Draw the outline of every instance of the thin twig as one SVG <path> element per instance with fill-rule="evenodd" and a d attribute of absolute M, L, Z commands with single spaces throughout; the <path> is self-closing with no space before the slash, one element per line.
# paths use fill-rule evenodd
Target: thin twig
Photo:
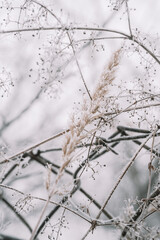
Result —
<path fill-rule="evenodd" d="M 74 56 L 76 61 L 76 65 L 77 65 L 80 75 L 84 85 L 90 99 L 91 101 L 92 99 L 91 95 L 87 86 L 83 75 L 81 70 L 79 62 L 77 58 L 75 49 L 74 48 L 73 43 L 70 36 L 69 32 L 67 30 L 67 34 L 72 48 Z"/>
<path fill-rule="evenodd" d="M 33 150 L 33 149 L 38 147 L 41 146 L 41 145 L 46 143 L 59 137 L 65 134 L 65 133 L 71 131 L 68 129 L 66 130 L 61 132 L 46 139 L 34 145 L 33 145 L 30 147 L 26 149 L 23 149 L 25 150 L 19 152 L 14 155 L 12 155 L 12 156 L 1 161 L 0 164 L 2 164 L 10 161 L 16 158 L 21 155 L 25 154 L 25 153 L 30 151 Z"/>
<path fill-rule="evenodd" d="M 139 110 L 147 108 L 160 106 L 160 103 L 156 103 L 154 104 L 150 104 L 142 106 L 134 107 L 131 108 L 131 107 L 123 109 L 124 110 L 117 110 L 112 112 L 108 112 L 103 115 L 107 116 L 113 115 L 118 113 L 120 113 L 118 114 L 128 112 L 136 110 Z M 137 101 L 132 104 L 133 105 L 137 104 L 137 103 Z"/>
<path fill-rule="evenodd" d="M 152 164 L 153 160 L 153 151 L 154 147 L 155 137 L 156 132 L 155 132 L 152 139 L 151 152 L 150 157 L 150 161 L 148 165 L 149 175 L 148 189 L 147 194 L 147 200 L 149 198 L 151 187 L 151 180 L 152 178 L 151 177 L 153 168 Z"/>
<path fill-rule="evenodd" d="M 125 0 L 126 8 L 128 21 L 128 25 L 130 33 L 131 38 L 133 36 L 131 27 L 130 14 L 128 4 L 128 0 Z"/>
<path fill-rule="evenodd" d="M 58 240 L 60 233 L 61 230 L 63 226 L 64 225 L 60 224 L 59 227 L 56 238 L 56 240 Z M 61 223 L 63 221 L 64 213 L 65 215 L 65 210 L 64 208 L 61 216 L 60 221 Z"/>

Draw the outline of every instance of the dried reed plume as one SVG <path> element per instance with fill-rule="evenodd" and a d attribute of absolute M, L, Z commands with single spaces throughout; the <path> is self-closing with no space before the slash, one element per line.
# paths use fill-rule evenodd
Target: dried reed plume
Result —
<path fill-rule="evenodd" d="M 114 53 L 109 63 L 105 68 L 98 83 L 92 96 L 92 99 L 89 103 L 85 98 L 83 102 L 78 120 L 75 119 L 74 115 L 72 116 L 70 125 L 69 127 L 70 131 L 65 135 L 65 139 L 64 143 L 62 147 L 63 158 L 64 162 L 60 170 L 60 173 L 62 173 L 65 167 L 72 161 L 73 157 L 72 153 L 77 145 L 80 144 L 83 139 L 87 137 L 87 133 L 84 132 L 85 127 L 90 124 L 96 119 L 103 116 L 103 115 L 99 110 L 101 106 L 101 104 L 104 98 L 108 91 L 108 86 L 112 83 L 115 78 L 115 74 L 117 69 L 118 64 L 119 65 L 121 49 L 120 49 Z"/>

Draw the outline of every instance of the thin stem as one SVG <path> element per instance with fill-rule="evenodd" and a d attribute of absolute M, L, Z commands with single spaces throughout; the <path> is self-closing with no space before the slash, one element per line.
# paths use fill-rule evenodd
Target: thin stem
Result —
<path fill-rule="evenodd" d="M 46 143 L 59 137 L 65 134 L 65 133 L 71 131 L 68 129 L 66 130 L 61 132 L 46 139 L 36 144 L 31 146 L 31 147 L 28 148 L 23 150 L 24 151 L 21 151 L 16 154 L 11 156 L 12 157 L 7 158 L 4 160 L 0 162 L 0 164 L 2 164 L 10 161 L 21 155 L 25 154 L 25 153 L 30 151 L 33 150 L 33 149 L 38 147 L 41 146 L 41 145 Z"/>
<path fill-rule="evenodd" d="M 152 177 L 151 179 L 152 172 L 152 168 L 153 168 L 152 164 L 153 158 L 153 151 L 154 147 L 155 135 L 156 131 L 153 136 L 151 149 L 150 160 L 149 165 L 148 163 L 149 175 L 148 189 L 147 194 L 147 200 L 149 198 L 151 187 L 151 181 Z"/>
<path fill-rule="evenodd" d="M 16 29 L 8 30 L 5 31 L 5 30 L 0 31 L 0 34 L 6 34 L 13 33 L 17 34 L 16 33 L 37 31 L 45 31 L 56 30 L 71 31 L 75 30 L 80 31 L 91 31 L 104 32 L 108 32 L 117 34 L 127 37 L 129 40 L 130 38 L 131 37 L 127 34 L 117 30 L 102 28 L 85 27 L 58 27 L 52 26 L 54 27 L 45 27 L 29 28 Z"/>
<path fill-rule="evenodd" d="M 156 107 L 160 106 L 160 103 L 152 103 L 154 104 L 143 105 L 145 106 L 131 107 L 129 105 L 129 107 L 122 110 L 118 110 L 113 112 L 108 112 L 105 114 L 103 115 L 108 116 L 113 115 L 119 113 L 119 114 L 122 113 L 128 112 L 136 110 L 139 110 L 152 107 Z M 131 105 L 133 105 L 137 104 L 137 102 L 135 102 Z"/>
<path fill-rule="evenodd" d="M 128 25 L 130 33 L 131 38 L 133 36 L 131 27 L 130 14 L 128 4 L 128 0 L 125 0 L 126 8 L 128 21 Z"/>
<path fill-rule="evenodd" d="M 64 225 L 60 224 L 59 227 L 56 238 L 56 240 L 58 240 L 58 238 L 60 234 L 60 232 L 63 226 Z M 61 222 L 62 222 L 65 212 L 65 210 L 64 208 L 61 216 L 60 221 Z"/>
<path fill-rule="evenodd" d="M 76 65 L 77 65 L 81 78 L 87 92 L 90 99 L 91 101 L 92 99 L 91 95 L 87 86 L 83 75 L 81 70 L 79 62 L 77 58 L 76 53 L 74 48 L 73 43 L 70 36 L 69 32 L 67 30 L 67 34 L 72 48 L 74 56 L 76 61 Z"/>
<path fill-rule="evenodd" d="M 40 216 L 38 219 L 38 220 L 34 229 L 32 232 L 30 239 L 31 240 L 35 239 L 34 238 L 40 223 L 43 217 L 46 210 L 51 199 L 51 196 L 49 196 L 45 204 Z"/>

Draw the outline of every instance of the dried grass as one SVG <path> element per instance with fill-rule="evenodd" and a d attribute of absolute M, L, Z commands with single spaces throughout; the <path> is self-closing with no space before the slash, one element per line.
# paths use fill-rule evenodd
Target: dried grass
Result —
<path fill-rule="evenodd" d="M 87 137 L 87 133 L 84 131 L 86 127 L 90 124 L 96 119 L 103 116 L 103 113 L 100 113 L 99 110 L 101 106 L 101 103 L 105 97 L 108 91 L 108 88 L 115 78 L 115 74 L 120 61 L 120 57 L 121 49 L 118 49 L 113 55 L 110 61 L 105 68 L 97 85 L 93 94 L 92 95 L 92 99 L 89 103 L 85 98 L 84 100 L 81 107 L 80 114 L 77 119 L 74 115 L 72 115 L 71 120 L 70 127 L 69 125 L 70 132 L 66 133 L 64 141 L 62 148 L 62 155 L 64 163 L 63 164 L 60 170 L 61 173 L 64 169 L 72 161 L 73 157 L 73 153 L 77 145 L 80 144 L 83 139 Z"/>

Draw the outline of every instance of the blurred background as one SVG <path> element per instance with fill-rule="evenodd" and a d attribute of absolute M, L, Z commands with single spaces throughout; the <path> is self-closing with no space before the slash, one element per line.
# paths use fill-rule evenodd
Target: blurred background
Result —
<path fill-rule="evenodd" d="M 104 113 L 115 113 L 106 115 L 107 124 L 96 134 L 106 139 L 117 131 L 117 127 L 121 126 L 152 131 L 156 125 L 159 125 L 160 114 L 159 109 L 160 96 L 159 81 L 160 46 L 159 41 L 160 2 L 148 0 L 143 1 L 133 0 L 126 1 L 122 0 L 89 0 L 27 1 L 17 0 L 13 1 L 5 0 L 0 2 L 0 144 L 0 151 L 1 157 L 0 174 L 1 184 L 23 191 L 24 195 L 17 192 L 1 187 L 0 234 L 11 236 L 15 238 L 28 239 L 39 217 L 44 202 L 30 196 L 47 198 L 47 192 L 45 186 L 48 171 L 45 164 L 40 164 L 28 155 L 26 157 L 21 154 L 10 160 L 5 162 L 5 160 L 19 153 L 68 128 L 72 115 L 79 116 L 84 99 L 89 99 L 76 62 L 77 60 L 89 91 L 92 94 L 113 53 L 118 49 L 122 47 L 122 56 L 115 79 L 109 87 L 103 105 Z M 131 141 L 119 141 L 114 149 L 116 153 L 110 151 L 90 163 L 85 170 L 81 177 L 81 187 L 101 205 L 109 194 L 123 169 L 138 149 L 138 145 Z M 129 221 L 138 208 L 139 200 L 146 197 L 148 187 L 149 175 L 148 164 L 150 160 L 150 151 L 143 149 L 138 156 L 134 165 L 130 169 L 107 205 L 107 209 L 117 221 Z M 38 239 L 82 239 L 85 234 L 90 227 L 90 223 L 69 211 L 60 207 L 41 230 Z M 92 200 L 87 197 L 82 191 L 77 191 L 71 199 L 65 202 L 66 206 L 75 210 L 79 208 L 89 218 L 95 218 L 99 211 Z M 39 150 L 44 158 L 60 167 L 62 153 L 53 149 L 61 148 L 64 140 L 64 135 L 33 149 L 35 156 Z M 88 154 L 86 149 L 79 160 L 67 169 L 71 174 L 64 174 L 60 187 L 60 193 L 53 197 L 53 201 L 59 202 L 70 192 L 73 186 L 73 174 Z M 116 226 L 106 226 L 98 227 L 85 238 L 87 239 L 119 239 L 125 224 Z M 157 211 L 146 220 L 147 227 L 142 226 L 138 233 L 141 238 L 135 237 L 128 239 L 151 239 L 147 231 L 153 234 L 157 231 L 159 215 Z M 152 176 L 151 190 L 153 191 L 158 184 L 158 167 L 159 155 L 153 157 L 155 170 Z M 16 214 L 21 214 L 31 227 L 27 227 L 22 220 Z M 154 142 L 157 153 L 159 149 L 158 136 Z M 53 210 L 53 204 L 49 204 L 46 214 Z M 69 29 L 72 45 L 71 45 L 65 28 Z M 122 111 L 127 108 L 133 108 L 133 111 Z M 109 219 L 103 214 L 101 220 Z M 152 139 L 147 143 L 151 147 Z M 138 133 L 129 132 L 130 136 Z M 52 181 L 54 182 L 55 174 L 53 174 Z M 110 31 L 101 31 L 106 28 Z"/>

